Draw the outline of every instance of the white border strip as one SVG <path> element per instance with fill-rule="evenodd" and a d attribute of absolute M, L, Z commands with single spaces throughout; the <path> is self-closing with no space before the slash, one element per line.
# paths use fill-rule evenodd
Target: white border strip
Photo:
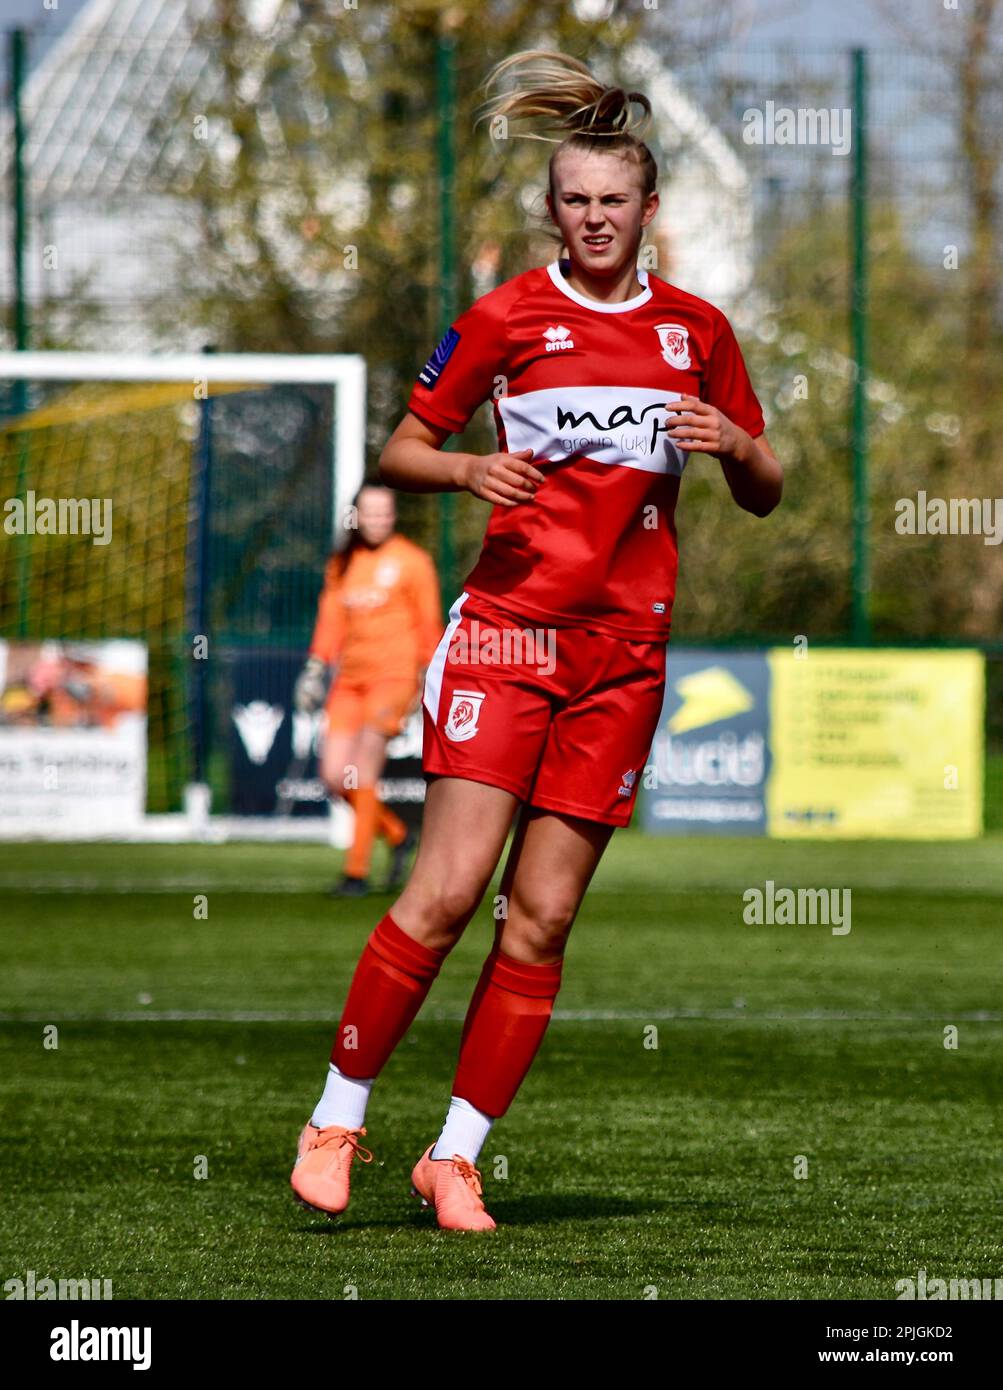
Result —
<path fill-rule="evenodd" d="M 570 299 L 585 308 L 602 313 L 619 313 L 628 312 L 645 304 L 652 298 L 652 291 L 648 283 L 648 272 L 642 268 L 637 268 L 635 272 L 638 280 L 644 287 L 640 294 L 627 301 L 608 303 L 591 299 L 577 291 L 567 282 L 560 269 L 560 260 L 555 260 L 548 265 L 547 269 L 554 286 Z"/>
<path fill-rule="evenodd" d="M 461 610 L 464 602 L 469 596 L 467 591 L 463 591 L 450 608 L 448 624 L 427 666 L 423 694 L 423 703 L 432 718 L 433 722 L 437 722 L 441 696 L 442 679 L 451 639 L 461 620 Z"/>
<path fill-rule="evenodd" d="M 153 354 L 53 351 L 2 351 L 0 355 L 0 376 L 20 379 L 154 381 L 190 380 L 276 382 L 330 382 L 334 384 L 352 384 L 365 377 L 365 359 L 355 354 L 313 354 L 209 353 Z"/>

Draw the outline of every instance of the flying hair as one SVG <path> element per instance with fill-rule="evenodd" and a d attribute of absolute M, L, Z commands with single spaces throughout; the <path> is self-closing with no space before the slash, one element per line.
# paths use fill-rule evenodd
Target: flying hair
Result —
<path fill-rule="evenodd" d="M 493 67 L 482 85 L 488 96 L 474 125 L 501 115 L 510 121 L 533 123 L 538 129 L 512 132 L 518 136 L 556 143 L 578 134 L 606 141 L 635 136 L 646 130 L 651 118 L 651 103 L 644 94 L 602 84 L 584 63 L 566 54 L 543 50 L 524 50 L 502 60 Z M 492 92 L 507 74 L 516 79 L 509 90 Z M 631 109 L 636 105 L 642 109 L 638 117 Z"/>
<path fill-rule="evenodd" d="M 530 128 L 511 131 L 515 137 L 542 140 L 556 145 L 549 162 L 549 187 L 552 201 L 556 198 L 555 163 L 563 152 L 573 150 L 616 154 L 638 165 L 642 201 L 655 191 L 658 167 L 647 145 L 638 136 L 648 129 L 652 116 L 651 103 L 645 94 L 601 83 L 584 63 L 564 53 L 542 50 L 523 50 L 502 60 L 492 68 L 482 84 L 487 96 L 473 125 L 498 118 Z M 543 234 L 560 243 L 561 237 L 551 231 L 548 216 L 539 216 Z M 500 82 L 510 79 L 503 91 Z"/>

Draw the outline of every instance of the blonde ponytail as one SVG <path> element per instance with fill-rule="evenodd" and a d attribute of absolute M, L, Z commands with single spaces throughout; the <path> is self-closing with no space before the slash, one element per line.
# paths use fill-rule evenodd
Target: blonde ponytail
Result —
<path fill-rule="evenodd" d="M 566 149 L 615 153 L 638 164 L 642 201 L 655 191 L 658 167 L 647 145 L 639 139 L 636 132 L 646 130 L 652 115 L 651 103 L 643 93 L 603 85 L 582 62 L 568 55 L 544 50 L 528 50 L 511 55 L 494 66 L 482 85 L 488 95 L 474 124 L 504 117 L 506 137 L 509 122 L 524 123 L 537 128 L 513 132 L 517 137 L 544 140 L 557 145 L 549 161 L 549 186 L 552 201 L 556 198 L 555 162 Z M 549 215 L 538 213 L 539 231 L 563 248 L 561 235 L 554 232 Z M 506 91 L 491 92 L 506 75 L 514 75 L 514 84 Z M 631 110 L 635 105 L 641 108 L 639 117 Z"/>
<path fill-rule="evenodd" d="M 512 55 L 496 64 L 484 81 L 484 90 L 490 93 L 505 75 L 515 74 L 515 86 L 488 96 L 475 123 L 502 117 L 507 121 L 524 121 L 536 124 L 540 130 L 512 132 L 520 137 L 558 142 L 572 134 L 603 140 L 635 140 L 637 133 L 646 129 L 651 119 L 651 105 L 645 94 L 603 85 L 583 62 L 565 54 L 543 50 L 527 50 Z M 631 110 L 635 104 L 642 108 L 639 118 Z M 543 129 L 556 133 L 545 135 Z"/>

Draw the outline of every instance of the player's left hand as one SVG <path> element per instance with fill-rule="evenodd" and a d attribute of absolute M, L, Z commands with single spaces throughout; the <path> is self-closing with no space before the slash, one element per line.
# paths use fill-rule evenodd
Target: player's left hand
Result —
<path fill-rule="evenodd" d="M 679 400 L 667 402 L 670 426 L 667 433 L 677 447 L 686 452 L 703 452 L 713 456 L 740 457 L 748 437 L 745 432 L 731 422 L 722 412 L 692 396 L 683 396 Z"/>

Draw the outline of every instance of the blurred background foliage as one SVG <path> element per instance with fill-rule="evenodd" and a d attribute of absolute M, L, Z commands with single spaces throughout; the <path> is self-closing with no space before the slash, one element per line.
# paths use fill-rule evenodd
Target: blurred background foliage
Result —
<path fill-rule="evenodd" d="M 456 90 L 454 206 L 457 313 L 494 285 L 556 254 L 538 224 L 550 145 L 515 138 L 492 146 L 485 126 L 472 127 L 481 82 L 494 61 L 521 48 L 542 46 L 574 53 L 612 81 L 638 47 L 658 63 L 740 164 L 752 220 L 748 282 L 726 302 L 767 415 L 769 438 L 788 470 L 784 504 L 765 522 L 735 511 L 716 462 L 697 456 L 688 465 L 678 516 L 682 563 L 674 630 L 676 638 L 843 638 L 849 633 L 852 575 L 850 160 L 813 146 L 763 148 L 743 142 L 742 112 L 765 103 L 844 107 L 851 101 L 846 51 L 756 51 L 729 46 L 728 4 L 693 27 L 689 5 L 491 0 L 342 4 L 340 0 L 174 0 L 172 32 L 159 51 L 174 54 L 171 83 L 155 84 L 158 60 L 133 100 L 148 155 L 138 175 L 104 191 L 104 209 L 124 223 L 133 253 L 150 260 L 141 295 L 104 298 L 85 273 L 67 274 L 58 303 L 43 296 L 33 305 L 35 347 L 135 347 L 140 299 L 143 339 L 172 352 L 210 342 L 220 351 L 361 352 L 369 367 L 368 456 L 370 470 L 403 411 L 415 375 L 441 334 L 438 56 L 444 36 L 452 46 Z M 871 608 L 874 638 L 1000 641 L 1003 628 L 1001 549 L 969 536 L 903 536 L 895 533 L 895 500 L 904 497 L 993 497 L 1001 492 L 1000 188 L 1002 66 L 991 42 L 997 0 L 982 0 L 956 24 L 957 44 L 924 50 L 924 34 L 906 35 L 900 51 L 871 54 L 869 379 Z M 688 160 L 687 132 L 651 138 L 667 195 L 644 264 L 671 282 L 696 289 L 678 253 L 703 176 Z M 476 559 L 488 505 L 461 495 L 452 510 L 459 578 Z M 401 526 L 436 554 L 441 512 L 435 497 L 400 495 Z M 459 446 L 488 452 L 495 446 L 489 406 L 474 417 Z M 152 51 L 154 29 L 142 47 L 119 46 L 131 74 Z M 121 240 L 109 243 L 108 258 L 123 260 Z"/>

